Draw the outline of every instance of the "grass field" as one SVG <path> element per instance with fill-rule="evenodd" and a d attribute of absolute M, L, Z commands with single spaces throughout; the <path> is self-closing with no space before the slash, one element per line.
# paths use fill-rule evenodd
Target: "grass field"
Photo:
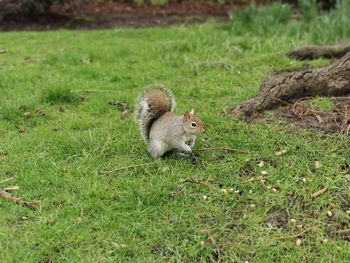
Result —
<path fill-rule="evenodd" d="M 285 123 L 267 124 L 250 124 L 222 115 L 223 108 L 242 101 L 255 94 L 260 84 L 273 70 L 298 67 L 303 64 L 289 59 L 282 54 L 292 48 L 312 42 L 311 38 L 295 39 L 287 35 L 272 37 L 233 34 L 224 24 L 208 23 L 203 25 L 183 27 L 86 31 L 71 31 L 0 33 L 0 129 L 0 181 L 15 176 L 14 182 L 1 183 L 0 187 L 18 185 L 20 189 L 11 193 L 23 199 L 40 201 L 39 209 L 32 210 L 0 198 L 0 262 L 274 262 L 348 262 L 350 258 L 350 200 L 349 137 L 342 134 L 328 134 L 312 131 L 292 129 Z M 140 137 L 131 113 L 122 121 L 118 107 L 109 105 L 109 101 L 115 100 L 130 104 L 132 110 L 136 96 L 145 86 L 162 84 L 173 91 L 177 100 L 177 112 L 181 113 L 194 107 L 206 125 L 206 134 L 198 140 L 195 149 L 214 146 L 232 147 L 241 150 L 236 152 L 209 151 L 200 153 L 195 164 L 185 158 L 168 156 L 159 164 L 151 159 Z M 311 194 L 325 187 L 329 190 L 313 199 Z M 305 230 L 298 247 L 294 235 Z M 119 168 L 139 164 L 147 165 L 114 171 Z M 325 60 L 318 60 L 311 65 L 325 65 Z M 275 155 L 285 149 L 285 154 Z"/>

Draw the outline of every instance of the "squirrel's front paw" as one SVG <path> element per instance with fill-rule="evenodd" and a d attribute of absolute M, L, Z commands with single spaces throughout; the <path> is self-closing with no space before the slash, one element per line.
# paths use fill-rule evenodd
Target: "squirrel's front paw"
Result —
<path fill-rule="evenodd" d="M 178 151 L 178 155 L 182 157 L 188 157 L 192 156 L 192 151 Z"/>

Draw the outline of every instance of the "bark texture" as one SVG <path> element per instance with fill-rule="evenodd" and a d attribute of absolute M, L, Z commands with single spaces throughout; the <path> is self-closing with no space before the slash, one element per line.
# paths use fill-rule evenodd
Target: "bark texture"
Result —
<path fill-rule="evenodd" d="M 342 41 L 337 43 L 333 45 L 325 46 L 307 46 L 299 48 L 297 48 L 287 53 L 288 56 L 299 60 L 305 60 L 309 59 L 310 60 L 319 58 L 323 57 L 324 58 L 330 59 L 335 58 L 339 58 L 343 57 L 346 53 L 350 52 L 350 40 L 344 40 Z"/>
<path fill-rule="evenodd" d="M 339 96 L 350 93 L 350 51 L 344 57 L 332 64 L 326 67 L 315 69 L 309 69 L 292 72 L 285 72 L 279 73 L 273 76 L 268 80 L 263 83 L 257 95 L 231 109 L 231 113 L 238 117 L 243 117 L 251 115 L 254 112 L 260 112 L 264 110 L 272 108 L 280 104 L 284 101 L 288 101 L 297 99 L 308 96 L 324 95 L 325 96 Z"/>

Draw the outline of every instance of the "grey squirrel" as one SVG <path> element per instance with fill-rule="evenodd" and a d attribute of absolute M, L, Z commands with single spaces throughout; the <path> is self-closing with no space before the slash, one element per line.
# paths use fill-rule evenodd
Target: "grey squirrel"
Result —
<path fill-rule="evenodd" d="M 168 90 L 162 87 L 151 90 L 146 90 L 137 99 L 135 110 L 135 116 L 139 126 L 142 138 L 148 145 L 148 149 L 153 158 L 158 159 L 166 152 L 176 149 L 185 154 L 191 154 L 196 139 L 196 135 L 201 134 L 205 131 L 203 123 L 195 113 L 194 108 L 190 112 L 186 111 L 183 115 L 179 116 L 172 112 L 175 110 L 175 99 L 172 93 Z"/>

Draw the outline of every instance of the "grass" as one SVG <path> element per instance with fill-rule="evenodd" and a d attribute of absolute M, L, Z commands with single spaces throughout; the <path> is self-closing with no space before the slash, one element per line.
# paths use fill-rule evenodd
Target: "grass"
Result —
<path fill-rule="evenodd" d="M 327 97 L 317 97 L 313 99 L 311 103 L 312 107 L 320 111 L 329 112 L 335 109 L 336 107 L 335 103 L 329 98 Z"/>
<path fill-rule="evenodd" d="M 296 12 L 287 4 L 276 3 L 258 8 L 254 6 L 249 6 L 244 9 L 230 14 L 232 31 L 240 35 L 249 35 L 274 38 L 273 37 L 282 36 L 301 41 L 306 39 L 315 44 L 322 44 L 347 38 L 350 34 L 350 28 L 347 26 L 350 22 L 350 16 L 348 15 L 350 11 L 350 1 L 337 1 L 336 8 L 328 12 L 322 12 L 317 4 L 317 0 L 300 0 L 300 11 Z M 291 20 L 293 13 L 296 19 Z"/>
<path fill-rule="evenodd" d="M 291 129 L 287 124 L 250 124 L 222 115 L 225 107 L 245 100 L 256 93 L 260 84 L 272 71 L 303 65 L 282 55 L 285 51 L 312 41 L 308 38 L 295 40 L 287 35 L 272 36 L 236 35 L 220 24 L 208 23 L 203 25 L 183 27 L 84 31 L 21 32 L 1 33 L 0 48 L 7 52 L 0 54 L 0 181 L 14 175 L 15 181 L 1 184 L 1 186 L 18 185 L 20 189 L 12 193 L 26 200 L 40 200 L 40 209 L 31 210 L 0 198 L 0 262 L 217 262 L 298 262 L 302 260 L 313 262 L 346 262 L 349 258 L 349 181 L 349 138 L 342 134 L 328 134 L 312 131 Z M 108 105 L 109 100 L 117 100 L 132 105 L 144 86 L 162 84 L 172 90 L 176 96 L 179 114 L 194 107 L 205 123 L 207 131 L 194 148 L 214 146 L 234 147 L 244 152 L 201 152 L 194 165 L 189 159 L 168 156 L 159 164 L 151 159 L 140 137 L 132 115 L 122 121 L 118 108 Z M 314 226 L 319 228 L 303 234 L 301 246 L 297 246 L 292 235 Z M 325 187 L 329 190 L 315 199 L 311 194 Z M 141 164 L 147 165 L 105 173 L 123 167 Z M 265 181 L 258 180 L 262 172 L 266 170 Z M 208 181 L 209 186 L 197 183 L 201 180 Z M 182 179 L 193 180 L 186 183 Z"/>

